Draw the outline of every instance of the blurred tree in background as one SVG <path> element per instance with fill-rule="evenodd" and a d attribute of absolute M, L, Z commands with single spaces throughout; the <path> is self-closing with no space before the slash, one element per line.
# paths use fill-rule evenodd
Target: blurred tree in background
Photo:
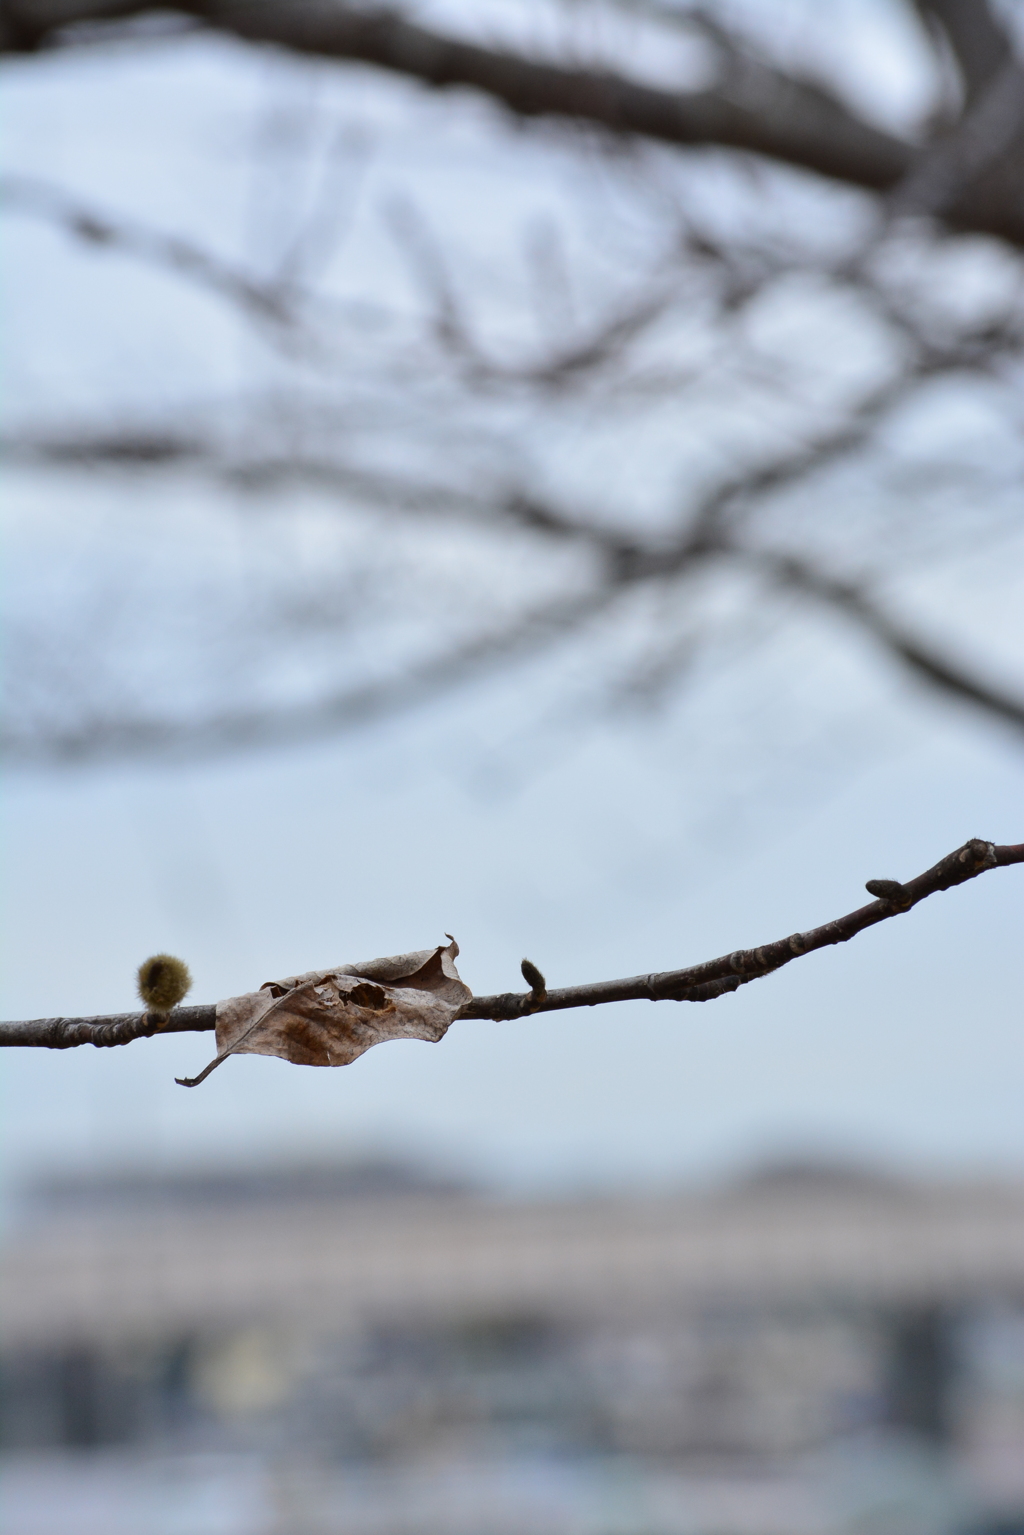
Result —
<path fill-rule="evenodd" d="M 572 727 L 608 710 L 662 709 L 677 693 L 695 736 L 708 729 L 708 698 L 740 703 L 728 743 L 801 738 L 809 720 L 872 712 L 887 693 L 912 712 L 930 697 L 1017 733 L 1024 729 L 1024 687 L 1015 668 L 1024 347 L 1024 75 L 1015 48 L 1024 13 L 988 0 L 813 5 L 770 0 L 601 0 L 369 9 L 329 0 L 212 0 L 162 9 L 126 0 L 3 0 L 0 23 L 10 104 L 4 197 L 10 290 L 5 444 L 10 502 L 6 756 L 26 763 L 191 753 L 331 734 L 516 668 L 516 730 L 544 711 Z"/>

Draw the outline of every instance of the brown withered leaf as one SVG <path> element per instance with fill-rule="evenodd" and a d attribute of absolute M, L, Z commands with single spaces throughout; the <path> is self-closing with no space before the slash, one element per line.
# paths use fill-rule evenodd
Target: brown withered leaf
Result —
<path fill-rule="evenodd" d="M 441 1040 L 461 1006 L 473 996 L 456 971 L 457 944 L 453 938 L 449 945 L 315 971 L 264 984 L 259 991 L 228 999 L 217 1005 L 216 1035 L 218 1055 L 196 1079 L 179 1079 L 183 1085 L 196 1085 L 231 1053 L 256 1053 L 276 1056 L 299 1065 L 338 1066 L 349 1064 L 373 1045 L 392 1039 Z"/>

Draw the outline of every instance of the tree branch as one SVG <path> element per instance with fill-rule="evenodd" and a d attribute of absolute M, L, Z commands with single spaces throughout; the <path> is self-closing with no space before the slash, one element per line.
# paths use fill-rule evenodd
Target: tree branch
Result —
<path fill-rule="evenodd" d="M 812 930 L 797 933 L 756 948 L 743 950 L 681 969 L 547 991 L 543 976 L 528 960 L 523 963 L 523 975 L 531 984 L 531 991 L 475 997 L 458 1012 L 458 1019 L 512 1020 L 543 1012 L 638 999 L 704 1002 L 733 991 L 817 949 L 848 941 L 869 927 L 906 912 L 931 895 L 963 883 L 992 868 L 1024 863 L 1024 845 L 996 845 L 980 839 L 973 839 L 906 884 L 887 879 L 868 881 L 866 889 L 877 898 L 867 905 Z M 164 1021 L 143 1013 L 72 1019 L 60 1018 L 0 1023 L 0 1046 L 64 1048 L 90 1043 L 102 1048 L 163 1032 L 208 1031 L 216 1027 L 215 1005 L 177 1009 Z"/>
<path fill-rule="evenodd" d="M 484 47 L 417 26 L 388 9 L 354 9 L 336 0 L 182 0 L 170 9 L 203 25 L 250 42 L 275 45 L 306 56 L 367 63 L 410 77 L 435 88 L 468 87 L 483 92 L 518 116 L 567 118 L 622 135 L 635 135 L 677 145 L 713 144 L 746 151 L 875 191 L 889 191 L 903 181 L 918 156 L 913 145 L 870 126 L 824 89 L 789 76 L 760 60 L 745 60 L 745 68 L 715 89 L 675 92 L 657 89 L 614 72 L 562 67 L 530 59 L 503 49 Z M 94 34 L 96 27 L 168 11 L 149 0 L 0 0 L 0 53 L 24 52 Z M 954 227 L 996 234 L 1019 245 L 1024 244 L 1024 210 L 1017 195 L 1019 176 L 1015 163 L 1006 162 L 942 212 Z M 1000 37 L 986 5 L 917 2 L 936 14 L 957 53 L 972 101 L 989 78 Z M 968 48 L 963 23 L 976 29 L 983 20 L 985 35 Z"/>
<path fill-rule="evenodd" d="M 113 718 L 103 714 L 53 733 L 41 744 L 0 729 L 0 751 L 7 760 L 83 762 L 121 756 L 147 757 L 183 750 L 192 755 L 214 755 L 240 747 L 317 739 L 343 729 L 354 728 L 426 702 L 485 672 L 490 667 L 538 652 L 563 635 L 571 634 L 605 610 L 617 595 L 619 587 L 602 585 L 535 605 L 507 623 L 470 637 L 389 677 L 338 690 L 310 704 L 289 707 L 225 711 L 190 723 L 153 716 Z"/>
<path fill-rule="evenodd" d="M 499 49 L 485 48 L 412 24 L 391 10 L 351 8 L 334 0 L 180 0 L 172 9 L 250 42 L 273 44 L 305 55 L 364 62 L 419 79 L 436 88 L 467 86 L 482 90 L 521 117 L 556 116 L 586 121 L 617 133 L 633 133 L 677 144 L 716 143 L 751 150 L 873 189 L 885 189 L 901 178 L 913 156 L 912 147 L 864 123 L 824 91 L 762 66 L 758 72 L 758 101 L 745 102 L 720 91 L 673 92 L 655 89 L 617 74 L 554 66 Z M 159 8 L 143 0 L 6 0 L 0 8 L 0 49 L 15 50 L 57 41 L 67 27 L 144 15 Z"/>
<path fill-rule="evenodd" d="M 1006 61 L 1012 50 L 1010 40 L 987 0 L 915 0 L 916 7 L 925 19 L 938 24 L 947 37 L 958 66 L 968 100 L 972 101 L 983 91 Z"/>
<path fill-rule="evenodd" d="M 295 328 L 298 318 L 291 301 L 296 296 L 277 283 L 261 281 L 230 265 L 191 241 L 100 212 L 58 187 L 32 177 L 8 175 L 0 177 L 0 203 L 8 210 L 44 219 L 57 225 L 73 237 L 96 247 L 105 247 L 172 271 L 231 301 L 256 320 L 281 328 Z"/>
<path fill-rule="evenodd" d="M 77 1018 L 57 1017 L 36 1020 L 0 1023 L 0 1046 L 26 1046 L 56 1049 L 67 1049 L 90 1043 L 97 1047 L 109 1047 L 128 1043 L 137 1038 L 151 1037 L 160 1033 L 210 1031 L 216 1027 L 216 1004 L 177 1008 L 163 1019 L 143 1012 Z"/>
<path fill-rule="evenodd" d="M 930 645 L 881 609 L 860 586 L 827 576 L 803 560 L 790 556 L 763 555 L 754 559 L 773 571 L 779 581 L 842 611 L 854 620 L 920 681 L 948 697 L 972 704 L 1020 731 L 1024 729 L 1024 697 L 1003 690 L 975 675 L 948 655 Z"/>
<path fill-rule="evenodd" d="M 977 187 L 986 173 L 1019 141 L 1024 119 L 1024 67 L 1012 54 L 977 96 L 949 134 L 927 146 L 917 162 L 889 196 L 889 215 L 913 214 L 940 217 L 970 189 Z"/>
<path fill-rule="evenodd" d="M 212 754 L 271 741 L 310 739 L 368 723 L 440 696 L 491 668 L 532 655 L 607 610 L 620 592 L 687 574 L 699 565 L 715 559 L 761 570 L 774 583 L 830 607 L 852 620 L 916 681 L 1019 731 L 1024 730 L 1024 694 L 996 684 L 880 604 L 864 585 L 824 571 L 800 553 L 760 546 L 740 531 L 731 515 L 808 476 L 821 466 L 859 447 L 906 383 L 902 378 L 869 395 L 851 419 L 782 459 L 735 475 L 699 503 L 685 530 L 674 543 L 658 544 L 566 510 L 521 488 L 475 494 L 441 483 L 424 483 L 311 457 L 233 463 L 200 437 L 143 430 L 104 437 L 89 434 L 0 440 L 8 462 L 17 460 L 148 469 L 176 461 L 211 468 L 229 483 L 255 489 L 293 482 L 366 497 L 381 511 L 398 515 L 440 515 L 480 525 L 502 521 L 556 541 L 588 548 L 604 562 L 605 578 L 579 595 L 566 594 L 439 652 L 393 676 L 341 689 L 303 707 L 223 712 L 196 721 L 104 715 L 34 740 L 8 725 L 0 731 L 0 747 L 11 761 L 91 761 L 120 755 L 144 757 L 186 751 Z"/>

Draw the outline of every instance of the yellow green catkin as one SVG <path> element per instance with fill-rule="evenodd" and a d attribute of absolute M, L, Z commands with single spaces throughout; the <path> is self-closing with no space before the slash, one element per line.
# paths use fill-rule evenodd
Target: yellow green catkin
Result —
<path fill-rule="evenodd" d="M 138 993 L 147 1010 L 156 1014 L 169 1013 L 185 996 L 191 987 L 192 979 L 188 966 L 179 958 L 166 954 L 157 954 L 147 959 L 138 969 L 137 978 Z"/>

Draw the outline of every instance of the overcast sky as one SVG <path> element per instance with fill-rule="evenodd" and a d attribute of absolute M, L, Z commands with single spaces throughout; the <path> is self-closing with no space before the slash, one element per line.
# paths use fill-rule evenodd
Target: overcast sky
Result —
<path fill-rule="evenodd" d="M 545 690 L 545 667 L 477 687 L 432 711 L 336 742 L 193 765 L 9 774 L 4 789 L 3 1017 L 103 1012 L 132 1006 L 135 968 L 148 953 L 169 948 L 190 962 L 198 1002 L 252 989 L 275 976 L 459 938 L 462 976 L 478 992 L 516 988 L 524 953 L 557 985 L 679 966 L 814 925 L 862 904 L 865 878 L 910 878 L 969 837 L 1021 841 L 1024 746 L 966 711 L 945 711 L 825 623 L 703 699 L 647 720 L 535 710 L 521 730 L 522 698 Z M 315 1070 L 248 1056 L 230 1061 L 195 1092 L 173 1085 L 211 1058 L 212 1036 L 179 1035 L 110 1051 L 4 1052 L 3 1177 L 14 1181 L 41 1164 L 60 1168 L 399 1153 L 513 1187 L 639 1185 L 720 1174 L 764 1156 L 816 1152 L 919 1167 L 1024 1171 L 1019 953 L 1024 871 L 992 873 L 901 918 L 709 1005 L 635 1004 L 511 1023 L 460 1023 L 440 1045 L 390 1043 L 341 1070 Z M 198 151 L 203 113 L 225 134 L 263 84 L 218 42 L 171 61 L 113 67 L 102 57 L 13 64 L 5 130 L 10 168 L 48 174 L 169 220 L 217 201 L 215 176 Z M 119 315 L 115 366 L 163 399 L 203 377 L 224 387 L 252 353 L 228 331 L 175 325 L 175 348 L 156 357 L 133 324 L 172 285 L 75 253 L 88 277 L 58 280 L 56 236 L 10 236 L 9 267 L 21 284 L 11 315 L 12 375 L 28 403 L 87 404 L 93 341 Z M 31 565 L 41 592 L 74 538 L 84 538 L 98 497 L 109 547 L 141 492 L 123 485 L 78 492 L 13 473 L 4 481 L 9 523 L 8 601 Z M 1012 599 L 1024 550 L 1019 539 L 943 567 L 930 579 L 933 605 L 952 600 L 1017 677 L 1024 625 Z M 180 172 L 154 192 L 147 166 L 184 79 L 192 92 Z M 154 488 L 145 507 L 156 527 L 167 491 Z M 774 718 L 781 680 L 790 691 L 785 724 Z M 800 687 L 813 676 L 815 703 L 801 714 Z M 81 354 L 62 347 L 71 323 Z"/>
<path fill-rule="evenodd" d="M 457 751 L 436 723 L 397 725 L 371 739 L 206 768 L 58 776 L 9 783 L 5 798 L 6 895 L 4 1016 L 74 1015 L 131 1006 L 134 966 L 154 949 L 183 953 L 195 971 L 195 1000 L 212 1000 L 309 967 L 459 938 L 463 976 L 476 991 L 514 988 L 524 952 L 558 985 L 684 964 L 818 923 L 862 903 L 865 877 L 909 877 L 970 836 L 1020 838 L 1020 752 L 979 732 L 938 730 L 851 775 L 840 771 L 806 811 L 769 791 L 742 824 L 753 851 L 721 826 L 694 827 L 670 729 L 599 731 L 580 749 L 497 793 L 476 783 L 462 756 L 474 723 L 465 716 Z M 93 1161 L 165 1163 L 219 1156 L 242 1164 L 283 1155 L 406 1153 L 514 1184 L 615 1183 L 705 1175 L 761 1156 L 814 1151 L 931 1166 L 1024 1169 L 1020 1092 L 1024 1056 L 1016 959 L 1024 890 L 1011 869 L 933 899 L 913 913 L 711 1004 L 633 1004 L 515 1023 L 463 1022 L 439 1045 L 392 1043 L 343 1069 L 317 1071 L 255 1056 L 234 1059 L 193 1092 L 173 1085 L 212 1056 L 212 1037 L 180 1035 L 110 1051 L 8 1052 L 3 1060 L 5 1165 L 10 1176 L 41 1160 L 71 1169 Z"/>

